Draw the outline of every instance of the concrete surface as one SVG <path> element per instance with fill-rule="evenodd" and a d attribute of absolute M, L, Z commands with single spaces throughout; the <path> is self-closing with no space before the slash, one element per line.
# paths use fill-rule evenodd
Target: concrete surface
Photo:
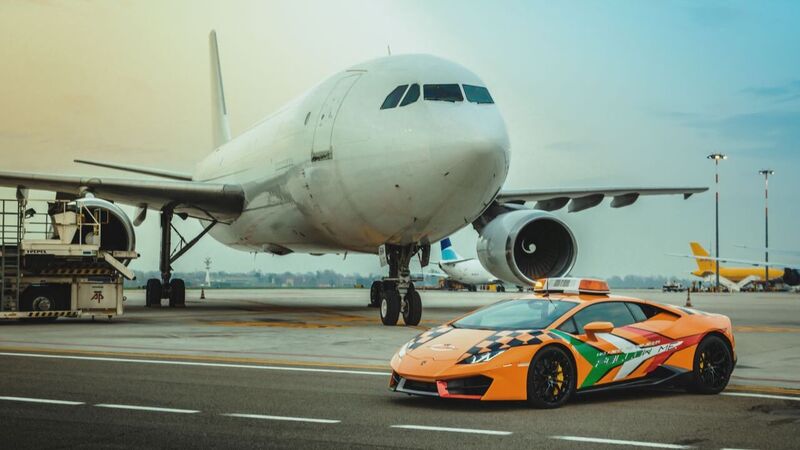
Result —
<path fill-rule="evenodd" d="M 186 309 L 144 309 L 142 291 L 127 291 L 126 314 L 112 321 L 83 319 L 43 324 L 0 323 L 0 414 L 5 442 L 16 448 L 50 448 L 70 446 L 181 447 L 463 447 L 594 448 L 638 444 L 716 448 L 797 448 L 800 425 L 800 296 L 793 294 L 696 294 L 691 298 L 696 308 L 730 315 L 735 327 L 739 364 L 725 396 L 694 396 L 679 392 L 647 391 L 586 394 L 557 411 L 532 410 L 519 403 L 488 404 L 408 397 L 387 391 L 388 359 L 400 345 L 424 329 L 491 302 L 518 294 L 423 292 L 423 327 L 383 327 L 374 308 L 366 308 L 368 290 L 209 290 L 205 301 L 198 300 L 199 292 L 189 291 Z M 646 291 L 619 291 L 623 294 L 682 305 L 686 295 Z M 418 427 L 446 427 L 466 430 L 431 430 Z M 53 400 L 80 404 L 47 403 Z M 158 408 L 194 411 L 163 411 Z"/>

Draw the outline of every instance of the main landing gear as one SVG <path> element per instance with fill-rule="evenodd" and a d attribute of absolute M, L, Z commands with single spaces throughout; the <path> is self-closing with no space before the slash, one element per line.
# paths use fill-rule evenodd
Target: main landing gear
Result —
<path fill-rule="evenodd" d="M 386 245 L 386 255 L 389 266 L 389 276 L 382 280 L 373 282 L 370 291 L 370 306 L 379 307 L 381 320 L 384 325 L 392 326 L 396 325 L 401 314 L 405 325 L 415 326 L 420 323 L 422 312 L 421 298 L 411 279 L 409 268 L 409 264 L 412 257 L 421 251 L 422 267 L 426 266 L 429 258 L 430 246 L 426 245 L 421 247 L 414 245 L 402 246 Z"/>
<path fill-rule="evenodd" d="M 187 242 L 172 224 L 174 213 L 173 207 L 163 207 L 161 214 L 161 229 L 159 269 L 161 273 L 161 280 L 153 278 L 148 280 L 146 284 L 146 297 L 145 302 L 147 307 L 161 307 L 161 299 L 168 299 L 169 307 L 185 307 L 185 282 L 181 279 L 171 279 L 172 271 L 171 264 L 197 243 L 218 221 L 212 220 L 208 226 L 194 238 Z M 179 246 L 173 252 L 171 240 L 173 229 L 180 238 Z M 178 216 L 185 219 L 184 215 Z"/>

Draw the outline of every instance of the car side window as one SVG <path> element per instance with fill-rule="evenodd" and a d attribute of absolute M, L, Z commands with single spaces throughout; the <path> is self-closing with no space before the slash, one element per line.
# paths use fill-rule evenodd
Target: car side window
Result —
<path fill-rule="evenodd" d="M 636 323 L 646 321 L 649 317 L 645 312 L 641 306 L 641 305 L 634 303 L 624 303 L 629 309 L 634 318 Z"/>
<path fill-rule="evenodd" d="M 656 316 L 661 315 L 661 318 L 668 318 L 677 319 L 679 316 L 673 313 L 653 305 L 647 304 L 633 303 L 629 303 L 630 306 L 634 306 L 641 310 L 642 314 L 644 315 L 645 319 L 639 320 L 637 314 L 632 311 L 635 317 L 637 315 L 637 321 L 641 321 L 648 320 Z"/>
<path fill-rule="evenodd" d="M 594 322 L 611 322 L 615 328 L 635 323 L 636 321 L 630 310 L 621 302 L 604 302 L 589 306 L 577 312 L 573 317 L 577 327 L 578 334 L 583 334 L 585 325 Z"/>
<path fill-rule="evenodd" d="M 570 317 L 563 323 L 558 327 L 558 330 L 563 331 L 567 333 L 575 335 L 579 334 L 575 322 L 574 318 Z"/>

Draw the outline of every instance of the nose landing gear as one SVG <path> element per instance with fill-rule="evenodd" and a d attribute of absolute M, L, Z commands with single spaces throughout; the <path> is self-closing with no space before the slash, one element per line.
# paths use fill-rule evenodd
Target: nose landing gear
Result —
<path fill-rule="evenodd" d="M 410 275 L 409 264 L 412 257 L 419 252 L 422 251 L 422 267 L 426 266 L 429 258 L 430 245 L 419 246 L 415 245 L 400 246 L 392 245 L 386 245 L 386 254 L 389 267 L 389 276 L 380 281 L 373 282 L 370 291 L 370 305 L 379 307 L 381 320 L 384 325 L 392 326 L 396 325 L 401 315 L 405 324 L 413 327 L 420 323 L 422 312 L 421 297 L 415 288 Z"/>

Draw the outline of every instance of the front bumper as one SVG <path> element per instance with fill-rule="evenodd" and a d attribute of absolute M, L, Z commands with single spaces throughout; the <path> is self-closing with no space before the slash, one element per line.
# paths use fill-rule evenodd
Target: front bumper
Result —
<path fill-rule="evenodd" d="M 434 382 L 418 380 L 403 377 L 394 371 L 391 376 L 389 389 L 394 391 L 414 395 L 429 396 L 445 398 L 453 398 L 479 400 L 484 396 L 491 386 L 494 380 L 488 377 L 481 375 L 471 377 L 446 380 L 438 380 Z"/>

